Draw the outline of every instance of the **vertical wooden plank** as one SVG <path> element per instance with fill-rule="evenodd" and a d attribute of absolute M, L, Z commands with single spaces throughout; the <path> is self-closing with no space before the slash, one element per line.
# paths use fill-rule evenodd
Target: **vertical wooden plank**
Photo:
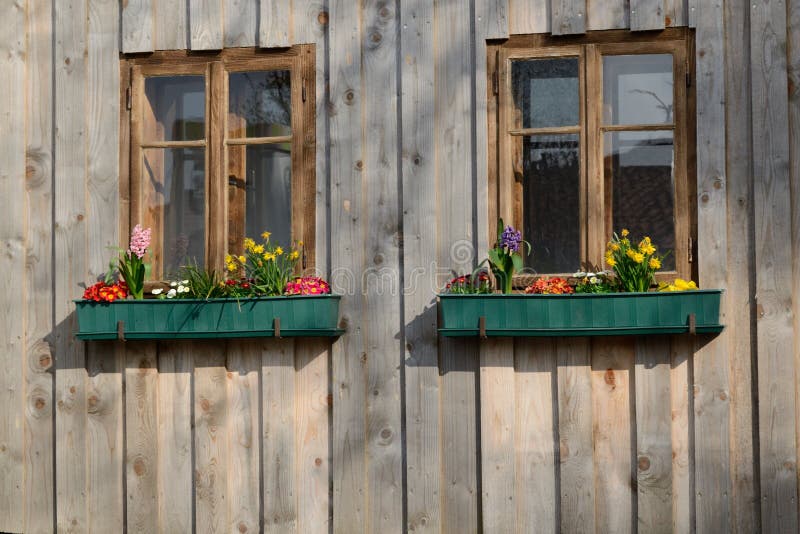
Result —
<path fill-rule="evenodd" d="M 477 340 L 462 338 L 441 338 L 440 343 L 441 376 L 440 419 L 442 472 L 441 505 L 441 523 L 442 533 L 479 532 L 479 501 L 478 442 L 479 438 L 478 425 L 479 419 L 476 390 L 479 386 L 479 357 Z"/>
<path fill-rule="evenodd" d="M 366 266 L 365 250 L 360 245 L 366 231 L 366 213 L 362 201 L 363 137 L 361 112 L 362 100 L 360 9 L 356 2 L 334 1 L 330 5 L 330 101 L 328 105 L 330 144 L 331 227 L 338 230 L 331 233 L 332 284 L 336 292 L 353 295 L 342 301 L 340 309 L 341 323 L 348 331 L 333 344 L 332 359 L 333 379 L 333 484 L 334 532 L 349 532 L 363 529 L 367 521 L 365 508 L 367 495 L 365 446 L 366 366 L 367 357 L 364 327 L 364 301 L 358 281 Z"/>
<path fill-rule="evenodd" d="M 635 515 L 634 501 L 636 495 L 631 482 L 635 472 L 632 463 L 632 398 L 631 383 L 634 360 L 634 349 L 632 340 L 625 338 L 595 338 L 592 342 L 592 391 L 595 475 L 596 527 L 599 532 L 632 532 Z"/>
<path fill-rule="evenodd" d="M 400 267 L 399 158 L 397 78 L 397 5 L 383 0 L 365 0 L 362 5 L 362 21 L 365 31 L 362 37 L 362 58 L 364 86 L 363 111 L 365 131 L 364 168 L 361 194 L 367 216 L 365 234 L 362 238 L 366 260 L 362 293 L 366 297 L 363 317 L 365 347 L 367 358 L 367 429 L 366 436 L 368 503 L 367 525 L 369 529 L 386 533 L 403 531 L 403 477 L 400 373 L 403 351 L 400 342 Z M 382 80 L 379 85 L 370 80 Z"/>
<path fill-rule="evenodd" d="M 195 528 L 198 533 L 213 533 L 226 531 L 228 527 L 227 501 L 230 497 L 227 492 L 228 466 L 228 449 L 227 436 L 229 403 L 227 398 L 225 358 L 225 345 L 220 342 L 195 344 L 194 393 L 195 440 Z"/>
<path fill-rule="evenodd" d="M 260 530 L 261 514 L 260 478 L 261 474 L 260 453 L 261 436 L 259 430 L 260 409 L 259 372 L 261 365 L 261 354 L 258 341 L 235 340 L 228 343 L 227 380 L 228 384 L 227 401 L 229 406 L 228 415 L 228 461 L 227 465 L 228 477 L 227 499 L 228 511 L 228 525 L 225 530 L 229 532 L 256 532 Z"/>
<path fill-rule="evenodd" d="M 193 512 L 192 411 L 192 400 L 193 349 L 196 345 L 191 342 L 171 341 L 163 344 L 159 347 L 158 367 L 158 442 L 160 447 L 158 457 L 158 510 L 159 532 L 188 532 L 192 530 L 194 516 Z"/>
<path fill-rule="evenodd" d="M 630 27 L 630 0 L 587 0 L 587 30 L 594 30 L 623 29 Z"/>
<path fill-rule="evenodd" d="M 121 2 L 122 10 L 122 53 L 134 53 L 149 52 L 155 50 L 153 41 L 155 20 L 154 5 L 154 0 L 129 0 Z"/>
<path fill-rule="evenodd" d="M 753 3 L 736 0 L 725 3 L 725 68 L 727 207 L 727 234 L 735 237 L 727 241 L 728 286 L 725 295 L 727 324 L 736 326 L 727 328 L 730 368 L 731 400 L 730 410 L 731 522 L 741 532 L 756 532 L 760 525 L 760 502 L 756 466 L 757 445 L 754 441 L 754 416 L 753 369 L 757 355 L 754 349 L 755 301 L 755 266 L 752 176 L 752 115 L 750 87 L 750 35 L 748 29 L 750 7 Z"/>
<path fill-rule="evenodd" d="M 680 27 L 688 25 L 688 0 L 664 0 L 664 22 L 667 27 Z"/>
<path fill-rule="evenodd" d="M 25 518 L 23 531 L 35 534 L 52 532 L 54 527 L 54 453 L 52 347 L 47 338 L 53 330 L 53 313 L 52 256 L 53 234 L 52 217 L 41 214 L 52 214 L 53 205 L 52 186 L 53 162 L 52 158 L 53 98 L 53 9 L 52 2 L 44 0 L 29 0 L 27 15 L 26 157 L 25 242 L 26 247 L 24 293 L 26 302 L 25 353 L 24 373 L 26 404 L 25 417 L 24 486 Z"/>
<path fill-rule="evenodd" d="M 401 62 L 403 213 L 405 286 L 412 288 L 404 297 L 405 313 L 405 378 L 408 529 L 417 532 L 440 532 L 439 381 L 436 308 L 431 292 L 423 289 L 436 286 L 436 277 L 429 267 L 436 261 L 436 241 L 427 234 L 436 224 L 436 185 L 429 178 L 435 171 L 434 122 L 434 101 L 430 97 L 434 90 L 434 6 L 432 1 L 401 5 Z"/>
<path fill-rule="evenodd" d="M 509 34 L 549 33 L 551 26 L 551 0 L 508 0 L 509 4 L 509 15 L 508 19 L 509 27 Z"/>
<path fill-rule="evenodd" d="M 57 528 L 61 530 L 85 531 L 88 527 L 85 487 L 87 483 L 86 444 L 85 440 L 87 423 L 86 394 L 85 345 L 72 336 L 75 329 L 73 299 L 82 296 L 81 285 L 90 280 L 87 264 L 86 148 L 87 82 L 86 2 L 55 3 L 54 30 L 59 37 L 55 40 L 55 89 L 59 104 L 55 110 L 55 153 L 60 155 L 55 159 L 55 222 L 55 249 L 54 264 L 60 267 L 53 272 L 55 295 L 55 351 L 57 355 L 56 386 L 56 488 Z"/>
<path fill-rule="evenodd" d="M 482 507 L 482 529 L 494 532 L 512 532 L 516 530 L 515 475 L 515 428 L 516 424 L 515 395 L 514 343 L 512 338 L 493 338 L 480 343 L 480 388 L 481 396 L 480 409 L 481 431 Z"/>
<path fill-rule="evenodd" d="M 0 9 L 4 24 L 9 25 L 0 37 L 0 54 L 4 59 L 0 69 L 0 92 L 5 96 L 0 103 L 0 129 L 4 142 L 0 150 L 0 192 L 7 208 L 0 229 L 0 239 L 4 252 L 0 257 L 0 267 L 5 274 L 1 284 L 4 320 L 1 327 L 3 364 L 0 368 L 0 530 L 22 531 L 24 523 L 24 454 L 23 411 L 25 391 L 22 383 L 25 348 L 25 314 L 18 309 L 13 296 L 24 302 L 25 296 L 19 292 L 24 287 L 25 265 L 25 187 L 26 165 L 25 156 L 26 32 L 25 5 L 18 2 L 6 2 Z"/>
<path fill-rule="evenodd" d="M 800 186 L 800 118 L 800 3 L 796 0 L 790 0 L 787 4 L 787 17 L 788 84 L 790 173 L 792 211 L 791 218 L 793 266 L 792 274 L 793 280 L 793 311 L 795 369 L 800 368 L 800 336 L 797 335 L 800 329 L 800 294 L 800 262 L 797 257 L 800 253 Z M 800 403 L 800 389 L 795 385 L 796 402 L 796 429 L 798 433 L 798 455 L 800 458 L 800 412 L 797 408 Z"/>
<path fill-rule="evenodd" d="M 257 29 L 259 23 L 258 10 L 258 0 L 224 0 L 224 23 L 225 27 L 224 32 L 224 39 L 225 47 L 250 47 L 255 46 L 258 38 Z M 286 6 L 291 6 L 291 2 L 283 2 Z"/>
<path fill-rule="evenodd" d="M 329 533 L 329 491 L 330 457 L 329 442 L 330 390 L 328 377 L 329 343 L 326 339 L 307 339 L 299 342 L 296 351 L 295 395 L 296 419 L 295 423 L 296 453 L 297 523 L 297 531 L 303 533 Z"/>
<path fill-rule="evenodd" d="M 509 37 L 509 24 L 508 20 L 509 4 L 509 0 L 477 0 L 475 5 L 476 15 L 476 29 L 478 34 L 483 36 L 483 39 L 477 39 L 477 45 L 485 44 L 484 39 L 501 39 Z M 477 61 L 486 64 L 482 56 L 476 54 Z"/>
<path fill-rule="evenodd" d="M 121 344 L 114 342 L 97 342 L 88 346 L 88 366 L 89 375 L 87 395 L 88 420 L 87 429 L 88 484 L 87 491 L 89 497 L 87 518 L 90 532 L 122 532 L 124 528 L 125 495 L 124 490 L 123 426 L 124 412 L 123 378 L 125 362 L 125 351 Z"/>
<path fill-rule="evenodd" d="M 722 5 L 711 2 L 694 2 L 691 14 L 697 24 L 696 45 L 697 143 L 698 247 L 698 282 L 701 287 L 727 287 L 727 212 L 725 186 L 725 124 L 724 91 L 725 70 L 724 61 L 724 29 Z M 698 532 L 725 531 L 730 530 L 730 404 L 729 351 L 728 330 L 712 340 L 703 339 L 697 344 L 694 359 L 694 385 L 695 487 L 696 527 Z M 725 319 L 725 310 L 723 306 L 721 321 Z"/>
<path fill-rule="evenodd" d="M 223 48 L 223 23 L 222 0 L 189 0 L 190 46 L 191 50 L 217 50 Z"/>
<path fill-rule="evenodd" d="M 750 21 L 752 93 L 753 125 L 753 149 L 757 315 L 757 327 L 762 528 L 767 532 L 793 532 L 798 530 L 797 490 L 796 378 L 795 359 L 791 356 L 795 348 L 792 313 L 792 294 L 786 289 L 792 286 L 792 248 L 786 245 L 792 240 L 791 194 L 789 163 L 788 112 L 786 38 L 786 8 L 783 2 L 772 0 L 753 4 Z"/>
<path fill-rule="evenodd" d="M 155 24 L 155 30 L 154 48 L 157 50 L 183 50 L 189 48 L 189 43 L 187 27 L 187 0 L 173 0 L 169 1 L 155 1 L 153 9 Z"/>
<path fill-rule="evenodd" d="M 125 392 L 125 418 L 127 513 L 127 529 L 132 532 L 158 532 L 158 467 L 159 463 L 158 418 L 158 383 L 157 350 L 155 342 L 126 343 Z"/>
<path fill-rule="evenodd" d="M 559 500 L 556 473 L 557 418 L 558 414 L 557 374 L 555 345 L 552 339 L 516 339 L 514 348 L 515 368 L 515 426 L 514 433 L 516 454 L 515 481 L 516 529 L 522 532 L 556 532 L 558 528 Z M 505 384 L 505 388 L 512 389 L 510 384 Z"/>
<path fill-rule="evenodd" d="M 638 527 L 641 532 L 673 532 L 672 466 L 671 405 L 663 401 L 671 396 L 670 385 L 671 347 L 669 337 L 641 337 L 635 340 L 635 395 L 637 455 Z"/>
<path fill-rule="evenodd" d="M 291 27 L 291 19 L 292 3 L 284 0 L 260 0 L 259 46 L 263 48 L 271 48 L 288 47 L 292 45 Z"/>
<path fill-rule="evenodd" d="M 630 30 L 635 31 L 663 29 L 665 27 L 664 10 L 664 0 L 630 0 Z"/>
<path fill-rule="evenodd" d="M 578 34 L 585 33 L 585 28 L 586 0 L 551 0 L 551 26 L 553 35 L 559 35 Z"/>
<path fill-rule="evenodd" d="M 672 471 L 672 528 L 674 533 L 692 533 L 694 498 L 692 491 L 692 474 L 690 434 L 692 430 L 692 408 L 690 404 L 690 375 L 693 344 L 687 337 L 673 337 L 672 342 L 670 381 Z"/>
<path fill-rule="evenodd" d="M 701 2 L 701 0 L 688 0 L 688 17 L 687 15 L 688 23 L 689 28 L 696 28 L 699 14 L 698 10 L 698 6 Z"/>
<path fill-rule="evenodd" d="M 592 370 L 588 339 L 575 338 L 556 340 L 557 375 L 558 379 L 558 432 L 560 475 L 560 528 L 562 532 L 595 532 L 595 471 L 606 467 L 602 465 L 595 466 L 593 454 L 593 434 Z"/>
<path fill-rule="evenodd" d="M 262 372 L 263 380 L 262 388 L 263 446 L 264 528 L 265 532 L 293 532 L 297 530 L 297 494 L 294 475 L 297 470 L 295 457 L 296 441 L 294 420 L 297 412 L 295 405 L 295 341 L 290 339 L 283 340 L 269 340 L 261 343 Z"/>

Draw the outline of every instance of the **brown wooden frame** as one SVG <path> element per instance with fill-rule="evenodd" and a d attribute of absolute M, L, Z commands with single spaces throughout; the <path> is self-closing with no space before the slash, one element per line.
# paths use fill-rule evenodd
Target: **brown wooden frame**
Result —
<path fill-rule="evenodd" d="M 229 233 L 229 222 L 238 209 L 231 200 L 238 185 L 228 183 L 228 147 L 264 144 L 291 143 L 292 157 L 292 239 L 303 242 L 302 270 L 314 268 L 316 210 L 315 57 L 314 45 L 299 45 L 278 51 L 242 48 L 224 50 L 213 54 L 184 51 L 165 51 L 141 56 L 124 58 L 121 62 L 122 102 L 126 104 L 121 113 L 120 188 L 122 211 L 126 221 L 121 222 L 121 246 L 126 246 L 130 228 L 142 220 L 144 202 L 141 177 L 144 148 L 205 147 L 206 183 L 206 265 L 217 270 L 224 269 L 224 257 L 227 252 L 238 253 L 242 246 L 241 239 Z M 228 138 L 228 73 L 260 70 L 287 70 L 291 72 L 292 89 L 291 136 L 260 138 Z M 204 75 L 206 82 L 206 115 L 204 139 L 196 141 L 143 142 L 142 124 L 144 80 L 148 76 L 188 75 Z M 159 273 L 157 256 L 154 262 L 154 273 Z M 159 231 L 153 231 L 155 241 Z"/>
<path fill-rule="evenodd" d="M 693 92 L 690 88 L 694 73 L 692 57 L 693 32 L 684 28 L 673 28 L 657 33 L 632 33 L 626 30 L 595 32 L 573 37 L 555 37 L 544 35 L 513 36 L 505 42 L 488 46 L 489 100 L 489 221 L 501 216 L 518 228 L 523 227 L 522 185 L 514 179 L 514 138 L 534 134 L 578 134 L 580 139 L 580 189 L 581 262 L 602 265 L 606 242 L 611 238 L 611 206 L 606 194 L 603 154 L 603 134 L 613 131 L 673 131 L 675 200 L 675 252 L 676 270 L 659 273 L 658 280 L 693 276 L 691 245 L 696 242 L 696 216 L 693 130 L 695 125 Z M 656 125 L 603 125 L 602 120 L 602 56 L 611 55 L 669 53 L 673 55 L 674 94 L 673 124 Z M 510 71 L 511 60 L 538 57 L 577 57 L 579 61 L 580 114 L 578 127 L 565 127 L 522 129 L 515 127 Z M 489 230 L 490 244 L 495 240 L 493 223 Z M 598 203 L 589 199 L 604 199 Z"/>

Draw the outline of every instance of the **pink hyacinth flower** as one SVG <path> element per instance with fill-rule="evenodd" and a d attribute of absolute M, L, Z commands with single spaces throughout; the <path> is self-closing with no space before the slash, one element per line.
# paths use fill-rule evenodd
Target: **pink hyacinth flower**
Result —
<path fill-rule="evenodd" d="M 129 255 L 135 254 L 140 260 L 145 255 L 146 251 L 150 244 L 151 240 L 151 229 L 143 229 L 138 223 L 134 228 L 131 234 L 130 247 L 128 251 Z"/>

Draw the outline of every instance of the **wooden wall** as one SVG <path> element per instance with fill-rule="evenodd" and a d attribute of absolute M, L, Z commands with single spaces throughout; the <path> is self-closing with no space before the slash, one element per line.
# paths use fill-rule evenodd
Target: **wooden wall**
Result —
<path fill-rule="evenodd" d="M 667 532 L 797 532 L 798 526 L 797 373 L 800 355 L 800 136 L 800 1 L 552 0 L 16 0 L 0 3 L 0 196 L 6 205 L 0 224 L 3 321 L 0 325 L 0 531 L 9 532 L 327 532 Z M 698 256 L 700 285 L 724 288 L 725 333 L 715 338 L 455 340 L 437 338 L 434 292 L 452 269 L 465 271 L 488 244 L 486 40 L 522 33 L 572 33 L 617 28 L 645 31 L 684 25 L 696 26 Z M 118 179 L 120 96 L 118 54 L 168 49 L 212 50 L 238 46 L 280 47 L 295 43 L 317 43 L 317 264 L 343 294 L 342 321 L 349 331 L 336 342 L 271 340 L 206 343 L 80 343 L 74 339 L 73 298 L 105 269 L 109 245 L 118 243 L 127 212 Z"/>

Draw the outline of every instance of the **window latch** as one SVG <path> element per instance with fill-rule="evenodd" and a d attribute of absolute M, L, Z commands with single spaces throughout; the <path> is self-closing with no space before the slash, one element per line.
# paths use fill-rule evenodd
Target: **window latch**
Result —
<path fill-rule="evenodd" d="M 688 262 L 691 263 L 693 262 L 694 242 L 692 237 L 688 237 Z"/>
<path fill-rule="evenodd" d="M 132 100 L 131 87 L 127 87 L 129 88 L 126 88 L 126 110 L 131 110 L 132 108 Z"/>

